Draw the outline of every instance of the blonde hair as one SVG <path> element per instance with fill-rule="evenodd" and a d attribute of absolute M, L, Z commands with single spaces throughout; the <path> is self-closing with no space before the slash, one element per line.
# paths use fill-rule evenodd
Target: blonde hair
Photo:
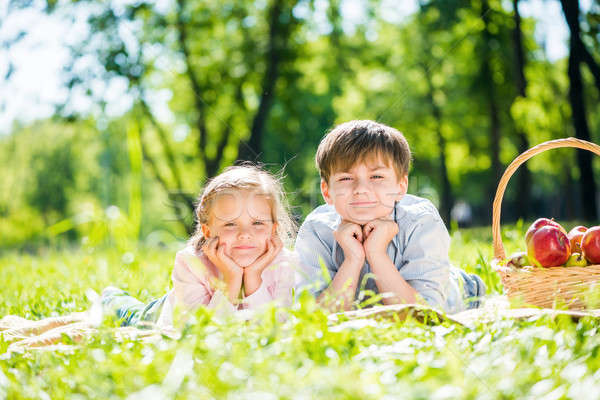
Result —
<path fill-rule="evenodd" d="M 358 162 L 363 162 L 372 157 L 381 157 L 395 169 L 398 179 L 407 174 L 410 166 L 411 152 L 407 141 L 401 132 L 393 128 L 377 122 L 368 120 L 353 120 L 336 126 L 321 141 L 318 147 L 315 159 L 321 178 L 328 182 L 331 175 L 337 172 L 346 171 Z"/>
<path fill-rule="evenodd" d="M 208 223 L 214 202 L 218 194 L 228 191 L 237 190 L 251 191 L 266 196 L 271 208 L 272 221 L 277 223 L 277 234 L 284 244 L 288 246 L 292 244 L 296 230 L 296 225 L 290 217 L 288 203 L 280 181 L 281 177 L 277 177 L 253 164 L 244 164 L 244 165 L 228 167 L 220 174 L 211 179 L 206 185 L 198 199 L 195 211 L 196 228 L 194 233 L 188 242 L 198 253 L 206 240 L 202 231 L 201 225 Z"/>

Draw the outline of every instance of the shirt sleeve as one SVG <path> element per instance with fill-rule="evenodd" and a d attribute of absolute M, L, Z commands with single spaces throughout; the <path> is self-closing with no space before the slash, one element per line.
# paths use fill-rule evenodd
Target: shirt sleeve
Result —
<path fill-rule="evenodd" d="M 297 271 L 295 281 L 296 295 L 300 294 L 303 290 L 308 290 L 315 296 L 317 296 L 328 287 L 337 270 L 332 254 L 333 234 L 329 228 L 323 227 L 322 235 L 331 235 L 331 244 L 328 244 L 319 234 L 317 226 L 314 221 L 308 220 L 300 228 L 297 237 L 295 247 L 299 260 L 299 267 Z"/>
<path fill-rule="evenodd" d="M 243 302 L 245 308 L 253 309 L 273 301 L 279 305 L 285 307 L 291 306 L 292 302 L 292 292 L 295 280 L 295 271 L 297 263 L 297 259 L 294 254 L 285 250 L 281 250 L 287 254 L 281 256 L 275 264 L 266 268 L 261 275 L 262 282 L 258 289 L 250 295 L 245 297 Z"/>
<path fill-rule="evenodd" d="M 408 236 L 403 256 L 403 264 L 399 270 L 404 279 L 410 284 L 429 305 L 446 310 L 447 306 L 447 288 L 450 277 L 450 264 L 448 256 L 450 238 L 447 230 L 442 220 L 434 215 L 425 215 L 418 219 L 413 230 Z"/>
<path fill-rule="evenodd" d="M 177 253 L 172 274 L 173 287 L 175 296 L 186 308 L 191 309 L 201 305 L 207 305 L 210 301 L 213 295 L 213 291 L 208 284 L 208 273 L 207 268 L 202 262 L 200 258 L 186 250 Z"/>

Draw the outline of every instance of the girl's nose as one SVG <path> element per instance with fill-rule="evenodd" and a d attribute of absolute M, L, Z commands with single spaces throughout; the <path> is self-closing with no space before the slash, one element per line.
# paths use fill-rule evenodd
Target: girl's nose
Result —
<path fill-rule="evenodd" d="M 247 239 L 251 237 L 250 227 L 241 227 L 238 233 L 238 238 L 243 239 Z"/>

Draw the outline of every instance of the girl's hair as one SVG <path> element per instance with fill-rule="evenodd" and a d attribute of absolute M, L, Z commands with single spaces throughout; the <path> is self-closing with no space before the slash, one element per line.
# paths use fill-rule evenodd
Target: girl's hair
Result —
<path fill-rule="evenodd" d="M 236 190 L 246 190 L 265 196 L 270 203 L 273 222 L 277 223 L 277 234 L 285 245 L 291 245 L 295 235 L 296 227 L 289 214 L 289 207 L 280 181 L 281 176 L 276 177 L 258 166 L 249 163 L 244 165 L 228 167 L 220 174 L 211 179 L 206 185 L 198 199 L 195 210 L 196 230 L 188 242 L 198 252 L 206 241 L 200 225 L 208 223 L 211 211 L 215 198 L 221 193 Z"/>

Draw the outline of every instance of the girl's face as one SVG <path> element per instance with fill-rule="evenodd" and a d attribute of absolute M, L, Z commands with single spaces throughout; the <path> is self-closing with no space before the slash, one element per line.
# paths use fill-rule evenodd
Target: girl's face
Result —
<path fill-rule="evenodd" d="M 267 250 L 267 242 L 276 233 L 276 225 L 273 220 L 271 207 L 267 196 L 255 192 L 238 190 L 220 194 L 214 199 L 210 212 L 208 223 L 202 225 L 203 234 L 207 238 L 218 236 L 219 240 L 219 246 L 225 244 L 225 254 L 231 258 L 241 267 L 249 266 Z"/>

